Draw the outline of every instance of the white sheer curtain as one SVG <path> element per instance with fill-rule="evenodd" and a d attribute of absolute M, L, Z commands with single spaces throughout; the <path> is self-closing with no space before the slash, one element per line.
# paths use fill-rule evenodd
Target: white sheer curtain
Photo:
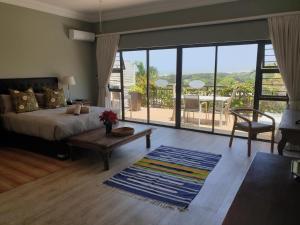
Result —
<path fill-rule="evenodd" d="M 269 18 L 268 21 L 271 39 L 274 49 L 279 68 L 286 86 L 289 97 L 289 109 L 300 110 L 300 14 L 296 14 L 298 15 L 293 15 L 274 17 Z"/>
<path fill-rule="evenodd" d="M 110 106 L 105 103 L 109 101 L 105 101 L 107 96 L 109 95 L 107 86 L 109 81 L 110 76 L 112 71 L 118 47 L 120 36 L 119 34 L 108 34 L 106 35 L 101 35 L 97 40 L 97 51 L 96 53 L 97 57 L 98 79 L 98 88 L 99 86 L 98 95 L 98 106 L 99 106 L 105 107 Z"/>

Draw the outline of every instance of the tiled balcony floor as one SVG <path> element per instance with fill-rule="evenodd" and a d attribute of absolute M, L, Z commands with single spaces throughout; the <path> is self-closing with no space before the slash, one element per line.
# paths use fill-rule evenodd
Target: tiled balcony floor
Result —
<path fill-rule="evenodd" d="M 212 130 L 212 113 L 198 112 L 189 112 L 184 116 L 182 111 L 181 119 L 182 123 L 180 127 L 193 129 L 197 130 L 210 131 Z M 163 108 L 150 108 L 150 122 L 156 124 L 166 125 L 170 126 L 174 126 L 175 122 L 173 113 L 173 109 Z M 220 118 L 220 113 L 215 113 L 215 133 L 230 134 L 232 129 L 234 119 L 232 115 L 229 115 L 227 122 L 223 113 Z M 144 122 L 148 121 L 147 120 L 147 108 L 143 107 L 138 111 L 131 111 L 127 109 L 125 111 L 125 120 Z M 266 133 L 264 134 L 260 134 L 259 137 L 260 138 L 269 140 L 271 133 Z M 247 133 L 237 131 L 235 135 L 243 136 L 247 136 Z M 264 117 L 259 120 L 264 121 Z M 198 120 L 200 116 L 200 121 Z"/>

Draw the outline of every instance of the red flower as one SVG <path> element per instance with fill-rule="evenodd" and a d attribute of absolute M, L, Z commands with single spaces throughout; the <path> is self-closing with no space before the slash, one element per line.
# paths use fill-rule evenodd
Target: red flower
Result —
<path fill-rule="evenodd" d="M 109 122 L 113 124 L 115 124 L 116 123 L 118 119 L 117 114 L 112 111 L 104 111 L 99 117 L 100 121 L 103 121 L 105 123 Z"/>

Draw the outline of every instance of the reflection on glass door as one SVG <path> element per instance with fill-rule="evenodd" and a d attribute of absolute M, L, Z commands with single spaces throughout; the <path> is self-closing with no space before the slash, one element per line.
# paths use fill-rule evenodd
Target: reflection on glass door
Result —
<path fill-rule="evenodd" d="M 146 92 L 147 84 L 147 80 L 146 51 L 124 51 L 123 54 L 124 69 L 123 70 L 123 82 L 124 104 L 124 108 L 125 120 L 135 121 L 142 122 L 147 122 L 147 97 Z"/>
<path fill-rule="evenodd" d="M 181 114 L 181 127 L 202 130 L 208 131 L 212 131 L 212 121 L 214 85 L 215 56 L 215 51 L 216 47 L 193 47 L 189 48 L 184 48 L 182 58 L 182 73 Z"/>
<path fill-rule="evenodd" d="M 218 47 L 218 57 L 216 86 L 215 107 L 215 118 L 214 131 L 217 133 L 230 134 L 233 124 L 233 117 L 230 113 L 230 108 L 245 107 L 253 108 L 255 79 L 256 73 L 257 54 L 258 46 L 257 44 L 246 44 L 244 45 L 238 45 L 222 46 Z M 241 132 L 236 132 L 237 135 L 243 136 L 247 133 Z M 252 115 L 250 114 L 245 116 L 252 120 Z"/>
<path fill-rule="evenodd" d="M 175 117 L 176 79 L 176 67 L 177 49 L 163 49 L 161 50 L 150 50 L 149 53 L 149 115 L 150 123 L 155 123 L 165 125 L 175 126 Z"/>

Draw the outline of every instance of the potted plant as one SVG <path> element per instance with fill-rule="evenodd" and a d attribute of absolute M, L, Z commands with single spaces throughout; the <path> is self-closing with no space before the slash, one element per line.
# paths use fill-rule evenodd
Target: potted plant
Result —
<path fill-rule="evenodd" d="M 100 121 L 103 121 L 104 126 L 105 124 L 106 130 L 106 135 L 109 135 L 111 133 L 112 129 L 112 125 L 117 123 L 118 119 L 117 114 L 112 111 L 104 111 L 99 117 Z"/>
<path fill-rule="evenodd" d="M 142 96 L 144 93 L 143 89 L 140 87 L 136 85 L 135 85 L 131 87 L 129 91 L 130 97 L 131 110 L 133 111 L 137 111 L 141 110 L 142 100 Z"/>

